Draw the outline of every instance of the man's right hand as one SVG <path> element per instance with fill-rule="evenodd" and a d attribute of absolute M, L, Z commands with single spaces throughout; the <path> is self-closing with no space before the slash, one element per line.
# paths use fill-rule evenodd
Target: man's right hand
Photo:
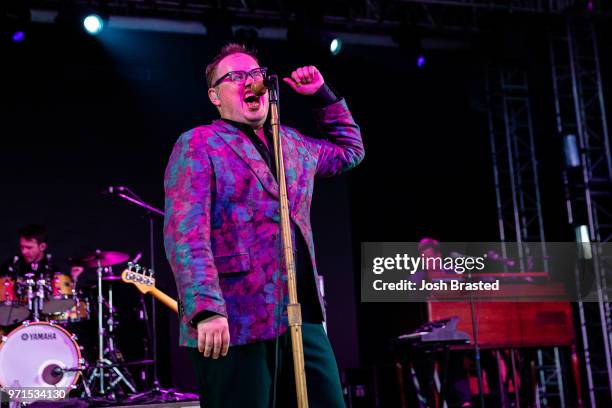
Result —
<path fill-rule="evenodd" d="M 204 357 L 211 357 L 216 360 L 219 356 L 226 356 L 229 349 L 230 339 L 228 321 L 226 317 L 218 315 L 215 315 L 201 321 L 197 324 L 198 338 L 198 350 L 202 353 Z"/>

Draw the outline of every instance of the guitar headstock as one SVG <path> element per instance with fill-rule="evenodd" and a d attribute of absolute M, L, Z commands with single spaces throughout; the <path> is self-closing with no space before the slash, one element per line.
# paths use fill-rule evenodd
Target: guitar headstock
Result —
<path fill-rule="evenodd" d="M 128 263 L 128 268 L 123 271 L 121 275 L 122 280 L 127 283 L 131 283 L 135 285 L 141 293 L 145 294 L 149 292 L 155 288 L 155 278 L 153 278 L 153 270 L 151 269 L 144 268 L 137 264 L 130 263 Z"/>

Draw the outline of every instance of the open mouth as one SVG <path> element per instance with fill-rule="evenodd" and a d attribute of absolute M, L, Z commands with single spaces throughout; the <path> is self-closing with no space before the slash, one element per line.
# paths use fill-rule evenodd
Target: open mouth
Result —
<path fill-rule="evenodd" d="M 255 110 L 259 109 L 260 105 L 260 98 L 254 95 L 248 95 L 248 96 L 244 98 L 244 102 L 245 102 L 248 109 L 251 110 Z"/>

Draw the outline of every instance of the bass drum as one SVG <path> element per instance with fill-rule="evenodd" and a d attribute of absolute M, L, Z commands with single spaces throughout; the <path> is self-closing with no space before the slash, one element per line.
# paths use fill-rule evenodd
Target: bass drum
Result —
<path fill-rule="evenodd" d="M 72 334 L 61 327 L 52 323 L 44 322 L 26 323 L 12 331 L 0 342 L 0 387 L 40 387 L 60 389 L 66 389 L 66 396 L 78 380 L 80 372 L 75 370 L 83 365 L 80 349 Z M 72 371 L 62 371 L 67 368 Z"/>

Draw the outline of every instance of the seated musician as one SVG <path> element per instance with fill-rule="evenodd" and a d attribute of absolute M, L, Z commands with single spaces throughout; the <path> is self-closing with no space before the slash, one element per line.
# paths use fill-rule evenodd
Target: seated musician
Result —
<path fill-rule="evenodd" d="M 41 225 L 31 224 L 22 227 L 18 230 L 19 248 L 19 254 L 9 258 L 0 266 L 0 276 L 9 276 L 15 279 L 22 278 L 28 273 L 43 273 L 48 278 L 61 269 L 52 263 L 50 254 L 47 253 L 47 229 Z"/>

